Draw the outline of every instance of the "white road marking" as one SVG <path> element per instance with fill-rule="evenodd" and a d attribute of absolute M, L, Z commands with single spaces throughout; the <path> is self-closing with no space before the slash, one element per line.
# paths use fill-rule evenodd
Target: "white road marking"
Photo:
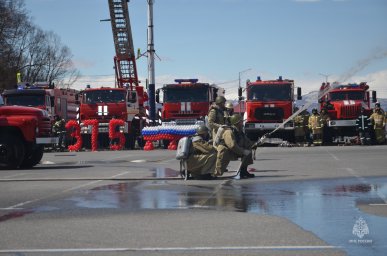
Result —
<path fill-rule="evenodd" d="M 340 161 L 340 159 L 330 152 L 328 151 L 326 151 L 329 155 L 337 161 Z"/>
<path fill-rule="evenodd" d="M 143 159 L 139 159 L 141 160 L 133 160 L 129 162 L 138 163 L 143 163 L 147 161 Z"/>
<path fill-rule="evenodd" d="M 0 250 L 0 253 L 42 253 L 65 252 L 106 252 L 129 251 L 149 251 L 153 252 L 158 251 L 199 251 L 204 250 L 208 251 L 219 250 L 279 250 L 318 250 L 339 249 L 343 248 L 339 246 L 227 246 L 223 247 L 221 246 L 219 247 L 160 247 L 126 248 L 76 248 L 58 249 L 54 248 L 50 249 L 19 249 L 21 250 L 14 249 L 4 250 Z"/>
<path fill-rule="evenodd" d="M 368 204 L 371 206 L 387 206 L 387 203 L 383 204 Z"/>
<path fill-rule="evenodd" d="M 357 174 L 356 171 L 351 168 L 343 168 L 353 176 L 357 178 L 361 183 L 369 185 L 370 183 L 363 177 Z M 379 191 L 376 192 L 376 193 L 379 197 L 380 198 L 387 204 L 387 197 Z M 325 151 L 332 156 L 335 160 L 340 161 L 340 159 L 330 152 L 329 151 Z"/>

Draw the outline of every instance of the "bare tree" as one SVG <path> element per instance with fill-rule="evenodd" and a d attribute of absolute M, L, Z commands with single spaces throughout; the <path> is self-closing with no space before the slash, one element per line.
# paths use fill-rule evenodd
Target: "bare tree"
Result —
<path fill-rule="evenodd" d="M 45 81 L 50 82 L 63 83 L 66 78 L 68 79 L 67 84 L 70 85 L 76 81 L 79 76 L 79 72 L 75 67 L 72 61 L 72 55 L 70 49 L 62 44 L 58 35 L 53 32 L 46 32 L 34 25 L 31 21 L 25 9 L 24 0 L 0 0 L 0 83 L 0 88 L 7 88 L 16 85 L 16 73 L 20 72 L 24 81 L 32 83 L 38 81 Z"/>

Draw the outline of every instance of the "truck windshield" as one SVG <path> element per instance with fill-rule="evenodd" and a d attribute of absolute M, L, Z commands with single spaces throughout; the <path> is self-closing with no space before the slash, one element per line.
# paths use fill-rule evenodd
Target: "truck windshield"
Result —
<path fill-rule="evenodd" d="M 104 103 L 116 103 L 125 102 L 126 95 L 126 91 L 120 90 L 95 90 L 91 91 L 88 91 L 84 93 L 84 99 L 85 103 L 89 104 Z"/>
<path fill-rule="evenodd" d="M 45 104 L 45 95 L 23 95 L 20 94 L 16 95 L 7 95 L 6 98 L 6 104 L 9 105 L 29 106 L 35 107 L 38 106 L 44 106 Z"/>
<path fill-rule="evenodd" d="M 183 87 L 181 88 L 166 88 L 164 91 L 164 102 L 207 102 L 208 100 L 208 92 L 207 88 L 189 87 Z"/>
<path fill-rule="evenodd" d="M 250 86 L 248 89 L 248 100 L 269 101 L 288 101 L 292 99 L 291 90 L 291 85 L 287 84 L 288 85 L 268 85 Z"/>
<path fill-rule="evenodd" d="M 364 92 L 360 91 L 346 91 L 342 92 L 332 92 L 330 95 L 332 101 L 349 100 L 364 100 Z"/>

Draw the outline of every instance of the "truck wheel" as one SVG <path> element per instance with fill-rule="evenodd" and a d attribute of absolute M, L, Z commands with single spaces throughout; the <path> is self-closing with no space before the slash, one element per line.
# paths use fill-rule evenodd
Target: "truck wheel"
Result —
<path fill-rule="evenodd" d="M 43 156 L 44 147 L 40 146 L 38 146 L 34 148 L 25 156 L 24 160 L 21 165 L 22 168 L 30 168 L 38 164 L 42 158 Z"/>
<path fill-rule="evenodd" d="M 9 135 L 0 137 L 0 168 L 9 169 L 15 169 L 19 167 L 23 161 L 24 159 L 25 151 L 25 147 L 23 142 L 19 136 Z"/>

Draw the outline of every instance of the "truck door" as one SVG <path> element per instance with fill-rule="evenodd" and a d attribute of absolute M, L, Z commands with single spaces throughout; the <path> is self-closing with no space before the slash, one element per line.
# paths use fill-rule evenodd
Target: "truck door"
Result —
<path fill-rule="evenodd" d="M 49 115 L 49 116 L 53 117 L 54 113 L 55 109 L 54 111 L 54 101 L 53 97 L 48 96 L 50 95 L 45 95 L 45 103 L 46 109 Z"/>

